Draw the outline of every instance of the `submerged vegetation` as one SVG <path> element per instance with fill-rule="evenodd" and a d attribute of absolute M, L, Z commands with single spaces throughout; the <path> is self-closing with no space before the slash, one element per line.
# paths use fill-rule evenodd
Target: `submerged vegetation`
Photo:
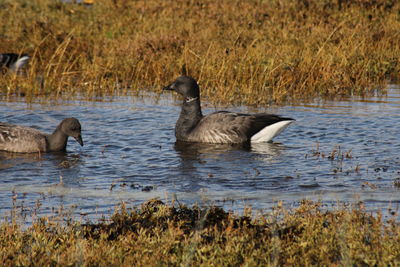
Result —
<path fill-rule="evenodd" d="M 78 94 L 93 97 L 130 93 L 145 90 L 160 91 L 161 86 L 178 76 L 183 65 L 189 73 L 199 80 L 203 96 L 214 102 L 237 103 L 264 105 L 273 102 L 277 103 L 308 100 L 317 97 L 330 97 L 367 94 L 383 88 L 388 81 L 398 81 L 400 70 L 400 5 L 399 1 L 327 0 L 232 1 L 192 0 L 169 1 L 157 0 L 144 1 L 112 0 L 98 0 L 89 6 L 53 0 L 5 0 L 0 3 L 0 53 L 10 52 L 27 53 L 32 56 L 25 78 L 3 75 L 0 84 L 2 98 L 15 95 L 25 96 L 28 101 L 36 96 L 59 97 L 69 97 Z"/>
<path fill-rule="evenodd" d="M 36 221 L 29 228 L 23 229 L 12 220 L 3 222 L 0 226 L 0 261 L 6 266 L 70 266 L 74 265 L 93 266 L 142 266 L 148 264 L 152 266 L 196 266 L 200 265 L 207 266 L 270 266 L 307 266 L 311 265 L 322 266 L 342 265 L 369 266 L 397 266 L 400 262 L 400 224 L 393 219 L 389 218 L 384 219 L 380 213 L 373 215 L 364 210 L 362 204 L 352 208 L 347 206 L 327 211 L 318 203 L 305 201 L 297 208 L 288 210 L 279 205 L 270 213 L 254 216 L 248 211 L 242 216 L 233 215 L 217 207 L 203 209 L 196 206 L 189 208 L 184 206 L 176 207 L 166 205 L 157 199 L 143 204 L 140 209 L 129 210 L 123 205 L 114 213 L 109 223 L 84 223 L 71 221 L 61 224 L 43 218 Z"/>

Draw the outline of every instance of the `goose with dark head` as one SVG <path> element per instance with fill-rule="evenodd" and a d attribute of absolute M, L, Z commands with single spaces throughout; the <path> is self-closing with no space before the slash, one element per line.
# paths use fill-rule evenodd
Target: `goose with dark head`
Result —
<path fill-rule="evenodd" d="M 234 144 L 254 142 L 269 142 L 286 128 L 290 124 L 294 121 L 294 119 L 266 113 L 250 114 L 237 113 L 225 111 L 218 111 L 205 116 L 201 115 L 200 92 L 198 84 L 194 78 L 187 76 L 180 76 L 173 82 L 162 89 L 165 90 L 172 90 L 180 94 L 184 98 L 180 115 L 175 128 L 175 135 L 178 141 L 208 143 L 225 143 Z"/>
<path fill-rule="evenodd" d="M 83 142 L 81 132 L 81 123 L 75 118 L 66 118 L 60 123 L 52 134 L 45 134 L 33 128 L 0 122 L 0 150 L 5 151 L 19 153 L 51 152 L 58 151 L 65 151 L 66 149 L 68 138 L 70 136 L 74 138 L 83 147 Z"/>

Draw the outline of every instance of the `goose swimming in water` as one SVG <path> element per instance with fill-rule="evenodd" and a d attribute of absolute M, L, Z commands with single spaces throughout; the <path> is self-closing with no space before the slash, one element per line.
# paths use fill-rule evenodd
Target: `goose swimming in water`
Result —
<path fill-rule="evenodd" d="M 218 111 L 203 117 L 201 109 L 199 86 L 194 78 L 187 76 L 181 76 L 169 85 L 163 88 L 163 90 L 172 90 L 182 95 L 184 98 L 180 115 L 175 128 L 175 136 L 178 141 L 210 143 L 222 143 L 235 144 L 252 142 L 256 143 L 270 141 L 294 121 L 294 119 L 266 113 L 252 114 L 246 114 L 223 111 Z"/>
<path fill-rule="evenodd" d="M 0 68 L 3 68 L 8 69 L 12 71 L 18 73 L 21 68 L 26 64 L 27 64 L 30 58 L 28 55 L 24 54 L 21 55 L 13 53 L 0 53 Z"/>
<path fill-rule="evenodd" d="M 83 142 L 81 134 L 81 125 L 76 118 L 66 118 L 60 123 L 52 134 L 45 134 L 33 128 L 0 122 L 0 150 L 11 152 L 25 153 L 44 152 L 65 151 L 69 135 L 70 136 L 74 137 L 79 144 L 83 147 Z"/>

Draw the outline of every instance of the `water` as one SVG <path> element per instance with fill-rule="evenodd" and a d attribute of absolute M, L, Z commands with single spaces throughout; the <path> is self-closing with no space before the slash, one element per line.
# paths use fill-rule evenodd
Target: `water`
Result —
<path fill-rule="evenodd" d="M 130 97 L 114 98 L 112 102 L 101 102 L 71 101 L 58 104 L 27 104 L 23 102 L 0 102 L 0 121 L 35 127 L 45 132 L 52 132 L 59 121 L 66 117 L 76 116 L 82 123 L 85 146 L 81 147 L 73 138 L 69 140 L 67 153 L 53 153 L 40 155 L 19 155 L 0 152 L 0 217 L 9 216 L 13 207 L 27 214 L 37 213 L 43 215 L 55 214 L 61 208 L 74 216 L 92 220 L 113 212 L 115 206 L 122 202 L 132 207 L 156 196 L 168 202 L 176 198 L 179 203 L 217 204 L 227 209 L 240 212 L 244 207 L 250 206 L 256 210 L 267 211 L 280 200 L 287 206 L 297 205 L 301 199 L 321 200 L 328 204 L 340 201 L 354 203 L 362 200 L 370 211 L 381 209 L 385 213 L 391 210 L 397 211 L 400 203 L 400 187 L 395 186 L 396 177 L 400 179 L 400 115 L 400 88 L 392 85 L 386 97 L 356 98 L 340 101 L 259 109 L 244 107 L 228 108 L 233 111 L 248 112 L 271 112 L 295 118 L 296 122 L 291 125 L 275 139 L 273 144 L 258 144 L 248 148 L 219 145 L 175 145 L 174 126 L 179 114 L 181 101 L 166 93 L 159 97 Z M 215 108 L 203 101 L 203 113 L 207 114 L 222 107 Z M 331 158 L 332 151 L 338 151 Z"/>

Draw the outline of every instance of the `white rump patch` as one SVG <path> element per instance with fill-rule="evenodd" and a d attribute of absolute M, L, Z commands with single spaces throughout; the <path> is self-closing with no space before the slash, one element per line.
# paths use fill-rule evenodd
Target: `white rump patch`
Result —
<path fill-rule="evenodd" d="M 284 120 L 286 121 L 281 121 L 265 127 L 260 131 L 251 137 L 251 142 L 256 143 L 266 142 L 270 141 L 275 137 L 278 135 L 291 124 L 295 120 Z"/>
<path fill-rule="evenodd" d="M 17 71 L 25 65 L 28 61 L 30 57 L 28 56 L 23 56 L 19 58 L 15 63 L 11 65 L 11 69 L 14 71 Z"/>

